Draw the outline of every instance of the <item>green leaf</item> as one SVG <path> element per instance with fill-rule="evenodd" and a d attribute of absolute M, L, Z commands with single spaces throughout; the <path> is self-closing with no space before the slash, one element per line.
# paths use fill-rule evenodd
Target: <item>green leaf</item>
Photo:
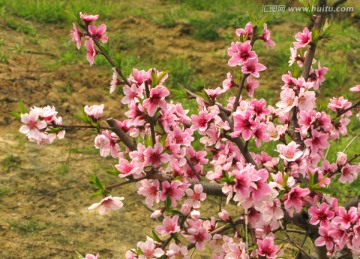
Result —
<path fill-rule="evenodd" d="M 152 236 L 153 240 L 154 240 L 158 242 L 161 242 L 161 240 L 154 230 L 152 230 L 153 238 Z"/>
<path fill-rule="evenodd" d="M 176 215 L 183 216 L 183 213 L 181 211 L 177 210 L 172 210 L 171 213 L 172 215 Z"/>
<path fill-rule="evenodd" d="M 74 117 L 86 123 L 88 122 L 86 118 L 87 117 L 85 117 L 82 115 L 74 115 Z"/>
<path fill-rule="evenodd" d="M 75 251 L 76 254 L 78 259 L 83 259 L 84 258 L 79 252 Z"/>
<path fill-rule="evenodd" d="M 14 117 L 18 119 L 21 119 L 21 117 L 20 113 L 16 112 L 10 112 L 9 114 Z"/>
<path fill-rule="evenodd" d="M 198 92 L 194 92 L 201 97 L 205 102 L 209 103 L 213 102 L 212 101 L 205 91 L 196 91 Z"/>
<path fill-rule="evenodd" d="M 103 190 L 99 190 L 97 191 L 91 195 L 90 194 L 90 198 L 92 198 L 103 195 Z"/>
<path fill-rule="evenodd" d="M 114 168 L 113 170 L 107 170 L 106 173 L 110 175 L 118 176 L 119 175 L 119 171 L 118 170 Z"/>
<path fill-rule="evenodd" d="M 326 194 L 333 194 L 333 193 L 329 188 L 321 187 L 312 187 L 311 190 L 319 192 Z"/>
<path fill-rule="evenodd" d="M 171 200 L 169 196 L 167 196 L 165 203 L 165 207 L 166 211 L 170 211 L 171 209 Z"/>
<path fill-rule="evenodd" d="M 179 88 L 177 89 L 171 88 L 170 90 L 172 99 L 175 100 L 185 99 L 187 98 L 187 94 L 183 87 L 179 85 Z"/>
<path fill-rule="evenodd" d="M 26 112 L 24 104 L 22 100 L 20 100 L 19 103 L 20 112 L 21 114 L 25 114 Z"/>

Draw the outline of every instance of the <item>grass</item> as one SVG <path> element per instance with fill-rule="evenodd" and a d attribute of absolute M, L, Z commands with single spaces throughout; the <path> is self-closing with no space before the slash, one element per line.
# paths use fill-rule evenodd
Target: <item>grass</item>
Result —
<path fill-rule="evenodd" d="M 31 234 L 35 234 L 47 228 L 46 226 L 43 226 L 39 224 L 31 219 L 27 220 L 15 221 L 9 221 L 8 223 L 12 230 L 14 230 L 19 233 L 23 235 Z"/>
<path fill-rule="evenodd" d="M 21 160 L 19 156 L 16 156 L 11 154 L 9 155 L 8 155 L 3 159 L 1 164 L 3 168 L 4 168 L 6 172 L 8 172 L 12 170 L 16 170 L 20 165 L 21 164 Z"/>

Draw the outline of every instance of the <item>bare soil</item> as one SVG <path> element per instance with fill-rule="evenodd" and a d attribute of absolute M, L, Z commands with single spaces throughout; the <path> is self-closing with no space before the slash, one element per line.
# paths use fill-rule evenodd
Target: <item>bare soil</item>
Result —
<path fill-rule="evenodd" d="M 105 174 L 117 161 L 101 158 L 93 146 L 94 135 L 90 135 L 86 132 L 67 132 L 66 140 L 56 140 L 52 146 L 40 147 L 27 141 L 25 137 L 18 132 L 21 123 L 10 116 L 9 112 L 18 110 L 18 101 L 22 99 L 27 106 L 37 106 L 54 105 L 66 124 L 79 123 L 72 115 L 80 113 L 83 105 L 104 103 L 106 117 L 122 118 L 122 110 L 119 96 L 109 94 L 109 83 L 111 79 L 111 69 L 105 67 L 89 66 L 84 56 L 75 64 L 58 65 L 58 61 L 64 53 L 64 36 L 68 35 L 71 25 L 65 28 L 60 25 L 43 25 L 31 23 L 39 33 L 36 38 L 10 29 L 4 21 L 0 21 L 0 38 L 4 40 L 0 50 L 8 56 L 8 63 L 0 63 L 0 162 L 0 242 L 0 258 L 76 258 L 76 251 L 82 254 L 91 253 L 100 253 L 102 258 L 122 258 L 125 251 L 136 246 L 137 241 L 146 239 L 146 234 L 151 234 L 151 226 L 157 224 L 143 215 L 149 215 L 149 211 L 142 205 L 142 197 L 137 196 L 135 187 L 128 185 L 124 188 L 115 191 L 113 196 L 125 196 L 125 208 L 105 216 L 86 209 L 93 203 L 99 200 L 89 198 L 93 191 L 88 183 L 87 173 L 95 174 L 111 183 L 115 180 Z M 228 71 L 226 55 L 227 43 L 222 40 L 199 42 L 188 36 L 187 24 L 178 24 L 173 28 L 161 28 L 144 19 L 133 17 L 126 18 L 112 21 L 108 33 L 122 33 L 137 46 L 134 51 L 140 57 L 155 55 L 160 59 L 175 57 L 184 57 L 197 64 L 195 73 L 206 72 L 212 78 L 222 78 L 216 83 L 220 83 Z M 284 26 L 275 26 L 272 33 L 282 30 L 286 30 L 293 34 L 300 26 L 294 22 Z M 265 87 L 277 87 L 280 83 L 280 78 L 275 79 L 264 72 L 263 82 L 267 82 Z M 233 33 L 233 29 L 219 33 Z M 207 257 L 199 255 L 195 258 Z"/>

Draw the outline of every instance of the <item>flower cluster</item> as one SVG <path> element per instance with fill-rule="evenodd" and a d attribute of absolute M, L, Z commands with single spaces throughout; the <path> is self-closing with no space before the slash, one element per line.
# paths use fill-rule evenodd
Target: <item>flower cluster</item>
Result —
<path fill-rule="evenodd" d="M 229 59 L 228 65 L 237 71 L 227 74 L 222 87 L 206 89 L 200 94 L 188 92 L 186 97 L 195 97 L 198 109 L 186 110 L 182 104 L 169 100 L 170 90 L 165 86 L 168 75 L 153 68 L 146 70 L 133 69 L 127 79 L 118 68 L 114 68 L 110 88 L 112 94 L 121 85 L 124 92 L 120 102 L 128 107 L 123 120 L 114 120 L 110 128 L 101 127 L 104 105 L 85 106 L 83 120 L 99 132 L 95 138 L 95 146 L 103 157 L 111 156 L 117 160 L 115 175 L 124 180 L 120 185 L 136 182 L 137 193 L 145 197 L 145 204 L 153 209 L 152 218 L 158 218 L 159 222 L 145 242 L 138 242 L 137 247 L 126 252 L 126 258 L 191 258 L 189 249 L 203 250 L 208 243 L 213 253 L 213 258 L 275 258 L 282 255 L 283 251 L 275 236 L 278 231 L 288 235 L 284 226 L 292 223 L 306 230 L 315 228 L 318 233 L 310 233 L 313 243 L 331 255 L 347 249 L 355 255 L 360 254 L 360 206 L 340 207 L 337 200 L 329 195 L 329 184 L 337 178 L 342 183 L 352 183 L 360 172 L 360 164 L 355 163 L 358 156 L 349 159 L 345 151 L 338 153 L 336 161 L 327 160 L 326 152 L 331 142 L 347 134 L 347 128 L 354 110 L 359 110 L 360 102 L 353 104 L 343 97 L 332 97 L 328 106 L 330 114 L 325 110 L 318 110 L 316 103 L 316 94 L 324 82 L 328 69 L 312 58 L 316 43 L 313 39 L 313 33 L 307 28 L 296 34 L 291 52 L 289 64 L 299 66 L 304 71 L 299 77 L 290 71 L 282 76 L 280 99 L 273 107 L 264 100 L 254 98 L 255 89 L 260 86 L 257 80 L 266 67 L 260 63 L 253 46 L 257 40 L 264 41 L 266 46 L 275 46 L 266 24 L 262 25 L 262 33 L 257 32 L 259 26 L 249 23 L 235 31 L 239 41 L 233 42 L 228 50 Z M 61 139 L 63 131 L 52 132 L 48 129 L 61 129 L 61 118 L 56 118 L 56 109 L 48 107 L 42 108 L 33 107 L 29 114 L 20 115 L 24 124 L 19 130 L 28 136 L 30 140 L 40 143 L 51 142 L 56 135 Z M 74 23 L 71 36 L 80 49 L 84 37 L 88 60 L 92 66 L 96 54 L 104 54 L 101 50 L 101 43 L 107 42 L 106 25 L 94 26 L 99 15 L 89 15 L 80 13 L 82 33 Z M 215 218 L 202 215 L 203 204 L 211 194 L 218 196 L 226 196 L 226 206 L 237 205 L 233 216 L 223 208 Z M 104 186 L 97 180 L 98 191 L 105 196 L 100 202 L 91 205 L 89 209 L 99 208 L 99 213 L 103 215 L 121 208 L 123 197 L 112 197 Z M 259 148 L 271 141 L 276 142 L 274 155 L 263 151 L 259 153 L 248 151 L 252 143 Z M 309 220 L 299 222 L 299 217 L 307 213 Z M 349 90 L 360 93 L 358 85 Z M 99 257 L 88 254 L 89 259 Z M 235 88 L 237 95 L 231 95 Z M 245 90 L 249 99 L 243 94 Z"/>
<path fill-rule="evenodd" d="M 28 113 L 21 114 L 21 122 L 26 125 L 21 126 L 19 130 L 22 133 L 26 135 L 31 142 L 35 142 L 40 145 L 44 145 L 52 143 L 56 137 L 60 139 L 64 138 L 65 134 L 65 130 L 57 130 L 62 124 L 62 117 L 56 117 L 57 113 L 54 107 L 47 106 L 42 108 L 40 107 L 32 107 Z"/>

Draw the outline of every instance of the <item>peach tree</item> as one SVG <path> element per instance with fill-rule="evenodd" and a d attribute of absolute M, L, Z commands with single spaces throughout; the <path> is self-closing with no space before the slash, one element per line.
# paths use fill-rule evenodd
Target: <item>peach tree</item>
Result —
<path fill-rule="evenodd" d="M 122 208 L 124 197 L 112 196 L 116 189 L 135 183 L 139 195 L 144 196 L 145 203 L 152 211 L 150 217 L 160 219 L 161 224 L 157 225 L 145 240 L 138 242 L 136 247 L 127 251 L 125 258 L 190 258 L 195 249 L 202 250 L 208 245 L 214 258 L 280 258 L 289 246 L 297 250 L 297 258 L 354 258 L 360 254 L 360 206 L 358 197 L 344 205 L 340 205 L 329 188 L 330 182 L 352 183 L 360 173 L 359 154 L 349 157 L 339 150 L 336 161 L 327 160 L 326 152 L 332 142 L 346 135 L 351 116 L 356 116 L 360 120 L 360 101 L 353 103 L 341 96 L 332 97 L 324 111 L 317 108 L 317 93 L 321 88 L 328 70 L 319 63 L 314 57 L 317 46 L 322 39 L 327 37 L 329 25 L 322 15 L 310 16 L 312 24 L 296 34 L 290 53 L 289 66 L 298 66 L 299 74 L 289 72 L 283 75 L 279 101 L 272 106 L 265 100 L 255 98 L 260 75 L 266 68 L 259 59 L 254 47 L 273 47 L 275 43 L 265 22 L 248 22 L 245 27 L 236 30 L 236 39 L 228 49 L 228 65 L 232 68 L 223 81 L 222 87 L 196 92 L 181 88 L 169 90 L 166 86 L 168 72 L 161 72 L 154 68 L 143 70 L 133 69 L 129 76 L 125 76 L 120 65 L 115 62 L 104 45 L 108 40 L 105 24 L 96 25 L 99 16 L 80 13 L 78 20 L 73 25 L 71 36 L 78 49 L 84 46 L 87 51 L 86 57 L 91 66 L 97 56 L 103 55 L 113 68 L 110 93 L 123 91 L 121 102 L 127 110 L 122 118 L 103 120 L 104 105 L 84 106 L 82 115 L 77 117 L 84 122 L 83 126 L 63 125 L 54 106 L 33 107 L 27 112 L 21 104 L 21 113 L 15 114 L 23 124 L 19 130 L 32 142 L 42 145 L 50 144 L 57 138 L 62 139 L 69 128 L 89 128 L 98 131 L 94 141 L 102 157 L 113 157 L 116 170 L 116 184 L 107 186 L 95 177 L 91 180 L 97 190 L 96 195 L 104 197 L 88 208 L 97 209 L 103 215 Z M 220 201 L 219 209 L 209 218 L 202 217 L 202 204 L 210 196 L 225 197 L 223 205 Z M 312 240 L 314 247 L 311 254 L 289 236 L 292 231 Z M 275 142 L 276 149 L 271 152 L 249 150 L 252 142 L 259 148 L 266 142 Z M 196 99 L 197 109 L 190 111 L 185 109 L 179 99 Z M 360 84 L 349 89 L 360 97 Z M 86 258 L 98 258 L 99 255 L 87 254 Z"/>

